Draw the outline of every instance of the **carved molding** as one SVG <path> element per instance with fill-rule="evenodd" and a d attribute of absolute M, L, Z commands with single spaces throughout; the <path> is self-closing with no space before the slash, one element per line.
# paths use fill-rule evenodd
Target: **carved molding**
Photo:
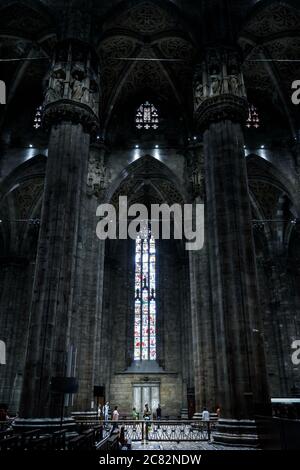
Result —
<path fill-rule="evenodd" d="M 160 33 L 161 31 L 174 29 L 179 26 L 177 22 L 173 17 L 168 14 L 168 12 L 161 8 L 153 2 L 146 0 L 127 10 L 118 17 L 113 23 L 114 27 L 135 31 L 141 34 L 151 34 Z"/>
<path fill-rule="evenodd" d="M 101 199 L 105 194 L 107 188 L 111 182 L 111 174 L 110 170 L 106 166 L 104 162 L 104 151 L 99 155 L 95 155 L 91 154 L 89 160 L 88 166 L 87 187 L 87 194 L 90 196 L 94 196 L 98 199 Z"/>
<path fill-rule="evenodd" d="M 99 124 L 97 116 L 94 114 L 88 106 L 80 103 L 75 103 L 69 100 L 61 100 L 50 104 L 45 107 L 43 113 L 43 118 L 44 126 L 47 128 L 51 127 L 52 124 L 57 124 L 61 122 L 71 122 L 75 124 L 81 124 L 86 132 L 92 133 L 96 133 L 98 130 Z"/>
<path fill-rule="evenodd" d="M 284 31 L 298 31 L 300 22 L 300 13 L 294 8 L 283 2 L 275 2 L 263 9 L 250 19 L 244 31 L 253 36 L 260 37 L 265 37 L 272 34 Z"/>
<path fill-rule="evenodd" d="M 226 120 L 230 120 L 234 122 L 244 123 L 248 116 L 248 104 L 247 99 L 228 94 L 224 94 L 206 99 L 196 113 L 196 123 L 199 130 L 208 128 L 210 124 Z"/>

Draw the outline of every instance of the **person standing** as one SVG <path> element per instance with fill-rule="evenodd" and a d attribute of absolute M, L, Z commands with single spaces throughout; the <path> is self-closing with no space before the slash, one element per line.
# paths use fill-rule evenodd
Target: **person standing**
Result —
<path fill-rule="evenodd" d="M 149 407 L 147 403 L 146 402 L 144 410 L 143 417 L 146 420 L 150 420 L 151 412 L 149 409 Z"/>
<path fill-rule="evenodd" d="M 203 424 L 204 422 L 206 426 L 205 426 L 207 430 L 208 438 L 210 441 L 210 414 L 209 412 L 205 407 L 202 413 L 202 418 Z"/>
<path fill-rule="evenodd" d="M 136 409 L 137 408 L 133 408 L 132 415 L 133 420 L 138 420 L 139 418 L 139 414 Z"/>
<path fill-rule="evenodd" d="M 211 421 L 210 420 L 210 414 L 209 412 L 205 407 L 202 413 L 202 421 L 207 422 Z"/>
<path fill-rule="evenodd" d="M 101 419 L 101 410 L 102 412 L 101 408 L 101 404 L 99 404 L 97 410 L 97 414 L 99 422 Z"/>
<path fill-rule="evenodd" d="M 162 411 L 161 406 L 159 403 L 158 406 L 156 410 L 156 416 L 157 420 L 161 420 L 162 415 Z"/>
<path fill-rule="evenodd" d="M 118 406 L 115 406 L 112 417 L 112 421 L 114 422 L 113 427 L 114 430 L 117 426 L 116 422 L 120 421 L 119 420 L 119 417 Z"/>
<path fill-rule="evenodd" d="M 106 403 L 103 408 L 104 421 L 107 422 L 109 418 L 109 402 L 106 402 Z"/>
<path fill-rule="evenodd" d="M 151 417 L 151 412 L 147 403 L 146 403 L 144 408 L 143 417 L 146 422 L 146 437 L 151 428 L 150 423 L 147 422 L 150 421 Z"/>

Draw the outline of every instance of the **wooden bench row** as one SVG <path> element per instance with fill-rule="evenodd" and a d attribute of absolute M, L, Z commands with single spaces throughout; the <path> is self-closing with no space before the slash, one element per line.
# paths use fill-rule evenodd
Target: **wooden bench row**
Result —
<path fill-rule="evenodd" d="M 32 430 L 19 434 L 15 434 L 10 431 L 0 436 L 0 451 L 23 450 L 36 450 L 40 449 L 51 450 L 62 450 L 66 448 L 66 430 L 57 431 L 50 435 L 41 435 L 41 430 Z"/>

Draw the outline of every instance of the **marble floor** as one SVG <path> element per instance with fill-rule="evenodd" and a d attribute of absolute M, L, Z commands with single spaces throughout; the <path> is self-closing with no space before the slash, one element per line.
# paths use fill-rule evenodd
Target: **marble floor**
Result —
<path fill-rule="evenodd" d="M 217 445 L 212 442 L 202 441 L 204 442 L 179 442 L 181 443 L 173 442 L 150 442 L 146 444 L 142 442 L 132 442 L 132 450 L 142 451 L 149 450 L 153 450 L 162 451 L 167 450 L 192 451 L 207 451 L 230 450 L 256 450 L 252 448 L 242 447 L 227 446 Z"/>

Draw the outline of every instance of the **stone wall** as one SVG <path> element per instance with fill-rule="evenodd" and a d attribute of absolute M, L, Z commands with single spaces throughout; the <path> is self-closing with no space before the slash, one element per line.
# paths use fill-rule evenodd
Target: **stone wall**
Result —
<path fill-rule="evenodd" d="M 32 286 L 34 271 L 34 263 L 30 263 L 25 260 L 16 259 L 6 263 L 3 261 L 0 266 L 0 332 L 1 340 L 6 343 L 6 365 L 0 365 L 0 403 L 8 404 L 9 412 L 13 415 L 18 412 L 25 364 L 30 312 L 30 305 Z"/>
<path fill-rule="evenodd" d="M 185 263 L 178 256 L 175 242 L 169 241 L 164 241 L 158 244 L 157 255 L 157 361 L 161 369 L 160 373 L 150 378 L 161 381 L 161 400 L 165 402 L 169 414 L 179 416 L 182 407 L 186 408 L 186 389 L 192 378 L 190 350 L 187 346 L 191 344 L 189 337 L 191 332 L 190 315 L 189 292 L 187 283 L 183 281 L 183 270 L 186 275 Z M 131 365 L 133 358 L 134 287 L 134 242 L 130 241 L 109 242 L 105 267 L 104 300 L 104 307 L 102 325 L 102 344 L 100 365 L 106 389 L 106 396 L 112 403 L 119 404 L 127 413 L 132 407 L 132 384 L 140 381 L 145 374 L 127 374 L 127 368 Z"/>
<path fill-rule="evenodd" d="M 112 410 L 115 405 L 118 405 L 120 414 L 131 415 L 133 399 L 133 384 L 152 382 L 156 382 L 160 384 L 160 401 L 163 411 L 163 415 L 177 418 L 180 414 L 182 406 L 182 396 L 181 387 L 182 379 L 180 375 L 174 374 L 162 374 L 145 376 L 138 374 L 116 374 L 112 379 L 110 386 L 110 402 Z"/>

